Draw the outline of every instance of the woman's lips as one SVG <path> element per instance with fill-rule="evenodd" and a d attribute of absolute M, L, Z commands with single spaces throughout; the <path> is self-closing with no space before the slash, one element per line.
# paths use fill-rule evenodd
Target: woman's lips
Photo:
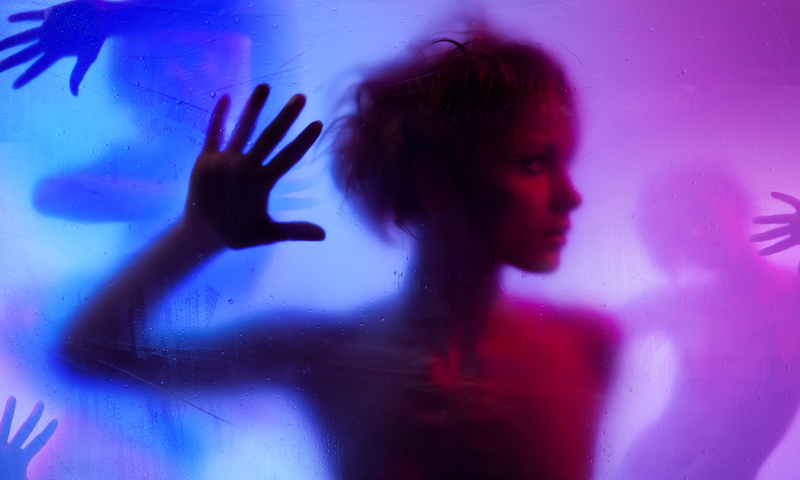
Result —
<path fill-rule="evenodd" d="M 566 235 L 558 235 L 554 234 L 552 235 L 546 235 L 544 238 L 545 242 L 551 245 L 556 247 L 560 247 L 566 244 Z"/>
<path fill-rule="evenodd" d="M 566 236 L 569 229 L 569 225 L 568 223 L 544 232 L 543 233 L 543 237 L 546 242 L 558 246 L 563 246 L 566 242 Z"/>

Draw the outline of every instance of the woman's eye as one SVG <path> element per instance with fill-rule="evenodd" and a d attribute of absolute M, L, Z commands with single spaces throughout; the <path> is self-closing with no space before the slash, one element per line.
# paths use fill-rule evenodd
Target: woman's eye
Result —
<path fill-rule="evenodd" d="M 524 163 L 524 168 L 531 173 L 541 173 L 545 168 L 548 162 L 548 158 L 543 155 L 541 156 L 536 156 L 528 158 Z"/>

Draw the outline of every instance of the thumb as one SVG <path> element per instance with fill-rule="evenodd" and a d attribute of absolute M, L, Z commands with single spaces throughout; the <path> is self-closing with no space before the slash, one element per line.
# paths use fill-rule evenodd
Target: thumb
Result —
<path fill-rule="evenodd" d="M 97 55 L 83 55 L 79 56 L 71 74 L 70 81 L 70 90 L 73 96 L 77 96 L 79 87 L 90 67 L 97 57 Z"/>
<path fill-rule="evenodd" d="M 276 224 L 280 230 L 286 234 L 286 239 L 296 241 L 323 241 L 326 237 L 326 233 L 322 228 L 314 224 L 306 222 L 286 222 Z"/>
<path fill-rule="evenodd" d="M 236 250 L 272 244 L 285 241 L 320 241 L 325 239 L 325 231 L 319 226 L 306 222 L 287 222 L 285 223 L 270 223 L 259 228 L 250 230 L 248 234 L 234 238 L 232 238 L 225 242 L 229 248 Z"/>

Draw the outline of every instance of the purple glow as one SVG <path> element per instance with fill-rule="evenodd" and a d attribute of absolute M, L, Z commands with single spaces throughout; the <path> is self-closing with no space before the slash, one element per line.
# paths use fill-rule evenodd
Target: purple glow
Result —
<path fill-rule="evenodd" d="M 418 240 L 394 227 L 378 239 L 364 212 L 354 207 L 331 182 L 332 143 L 347 93 L 370 69 L 406 55 L 428 39 L 461 34 L 465 17 L 487 18 L 492 29 L 542 47 L 564 70 L 574 90 L 578 137 L 569 175 L 583 203 L 573 212 L 557 270 L 544 274 L 507 267 L 498 280 L 503 299 L 521 308 L 590 327 L 574 329 L 594 339 L 596 324 L 621 333 L 617 371 L 609 372 L 610 392 L 602 396 L 601 423 L 571 437 L 564 425 L 554 426 L 546 438 L 511 434 L 494 448 L 511 450 L 510 443 L 592 438 L 594 479 L 712 478 L 794 478 L 800 474 L 800 426 L 794 421 L 800 399 L 797 270 L 800 248 L 761 257 L 756 252 L 775 241 L 754 245 L 747 237 L 775 226 L 751 224 L 754 215 L 790 214 L 794 208 L 769 196 L 773 190 L 800 197 L 797 135 L 800 122 L 800 5 L 784 1 L 635 2 L 629 1 L 530 2 L 510 0 L 477 3 L 462 11 L 451 2 L 286 2 L 195 0 L 117 1 L 103 46 L 73 96 L 70 80 L 76 55 L 91 55 L 89 43 L 58 61 L 18 90 L 13 85 L 32 62 L 28 61 L 0 73 L 3 107 L 0 117 L 0 314 L 0 402 L 14 394 L 18 404 L 11 431 L 16 431 L 39 399 L 47 405 L 34 435 L 55 418 L 59 429 L 29 465 L 28 478 L 180 479 L 335 478 L 347 442 L 330 441 L 330 426 L 309 392 L 269 379 L 236 381 L 219 388 L 166 378 L 127 379 L 76 374 L 56 353 L 61 335 L 118 271 L 182 215 L 192 166 L 202 148 L 211 110 L 225 93 L 232 97 L 229 134 L 255 85 L 268 82 L 273 90 L 255 130 L 260 132 L 295 93 L 305 93 L 309 103 L 281 145 L 319 118 L 332 130 L 275 186 L 269 209 L 275 220 L 313 222 L 326 230 L 324 243 L 291 242 L 219 254 L 149 310 L 148 343 L 173 351 L 189 332 L 209 333 L 278 323 L 297 311 L 325 321 L 307 327 L 336 330 L 347 314 L 369 315 L 416 290 Z M 588 365 L 574 360 L 589 350 L 489 337 L 480 348 L 497 375 L 520 378 L 520 390 L 493 377 L 473 384 L 475 398 L 492 398 L 497 404 L 462 403 L 474 424 L 500 435 L 474 418 L 488 418 L 509 405 L 532 405 L 542 390 L 557 391 L 556 400 L 576 398 L 561 381 Z M 51 7 L 50 3 L 15 0 L 0 5 L 0 39 L 40 26 L 41 20 L 7 22 L 11 14 Z M 464 366 L 454 353 L 431 362 L 430 380 L 453 389 L 452 398 L 468 398 L 450 370 Z M 517 246 L 527 234 L 524 209 L 496 222 Z M 554 383 L 535 384 L 530 371 L 510 365 L 510 358 L 531 363 L 546 356 Z M 27 47 L 3 48 L 0 61 Z M 99 38 L 86 22 L 87 37 Z"/>

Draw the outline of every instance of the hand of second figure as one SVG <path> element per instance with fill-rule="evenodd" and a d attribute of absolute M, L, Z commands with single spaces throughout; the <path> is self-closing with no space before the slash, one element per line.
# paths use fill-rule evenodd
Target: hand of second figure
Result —
<path fill-rule="evenodd" d="M 272 220 L 266 211 L 270 192 L 280 178 L 298 162 L 319 136 L 322 126 L 320 122 L 312 122 L 296 138 L 264 165 L 265 159 L 281 140 L 297 118 L 305 105 L 305 97 L 297 95 L 291 99 L 275 119 L 261 134 L 247 153 L 243 151 L 253 132 L 258 116 L 266 101 L 269 91 L 267 85 L 260 85 L 254 91 L 226 148 L 221 149 L 224 125 L 230 103 L 229 97 L 225 96 L 218 103 L 213 112 L 205 145 L 192 171 L 184 221 L 201 230 L 209 228 L 224 245 L 234 250 L 288 240 L 318 241 L 325 239 L 325 232 L 318 226 L 304 222 L 279 223 Z"/>
<path fill-rule="evenodd" d="M 800 200 L 791 196 L 777 192 L 772 192 L 771 196 L 794 207 L 795 212 L 790 214 L 783 214 L 755 217 L 753 221 L 758 224 L 780 225 L 770 230 L 751 235 L 750 240 L 754 242 L 760 242 L 774 239 L 782 237 L 786 237 L 779 241 L 758 251 L 758 255 L 771 255 L 783 251 L 796 245 L 800 244 Z"/>
<path fill-rule="evenodd" d="M 56 62 L 64 57 L 77 56 L 77 61 L 70 78 L 70 89 L 73 95 L 77 95 L 79 86 L 88 70 L 97 58 L 106 37 L 105 25 L 107 18 L 106 4 L 100 0 L 76 0 L 56 5 L 44 10 L 21 12 L 10 16 L 8 20 L 12 22 L 31 21 L 42 21 L 41 25 L 4 39 L 0 43 L 0 51 L 36 41 L 36 43 L 0 61 L 0 72 L 5 71 L 35 58 L 39 57 L 13 84 L 14 89 L 22 87 L 51 67 Z"/>
<path fill-rule="evenodd" d="M 57 427 L 57 420 L 53 420 L 44 428 L 42 432 L 23 448 L 22 446 L 33 431 L 41 417 L 44 410 L 44 404 L 38 401 L 30 415 L 21 426 L 13 438 L 9 442 L 9 438 L 16 402 L 13 396 L 8 398 L 0 424 L 0 473 L 3 480 L 26 480 L 27 468 L 30 461 L 44 446 L 54 433 Z"/>

